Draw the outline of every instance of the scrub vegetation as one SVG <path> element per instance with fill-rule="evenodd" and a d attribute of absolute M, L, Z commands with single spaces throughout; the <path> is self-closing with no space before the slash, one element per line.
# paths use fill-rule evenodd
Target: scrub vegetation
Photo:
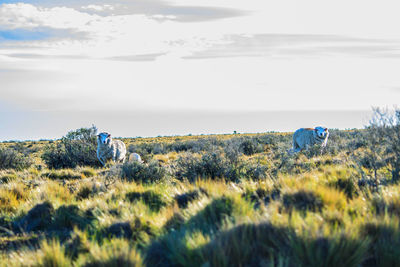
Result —
<path fill-rule="evenodd" d="M 374 117 L 365 129 L 341 130 L 330 129 L 328 145 L 321 155 L 319 146 L 293 155 L 287 153 L 292 143 L 292 133 L 235 134 L 122 139 L 131 153 L 135 152 L 142 156 L 144 163 L 107 164 L 103 169 L 96 160 L 95 127 L 79 129 L 68 133 L 61 140 L 49 141 L 5 142 L 0 144 L 0 266 L 279 266 L 400 266 L 400 109 L 393 113 L 376 109 Z"/>

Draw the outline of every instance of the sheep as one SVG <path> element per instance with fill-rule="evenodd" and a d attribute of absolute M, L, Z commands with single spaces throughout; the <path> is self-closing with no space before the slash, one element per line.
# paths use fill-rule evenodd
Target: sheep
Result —
<path fill-rule="evenodd" d="M 126 157 L 126 147 L 124 143 L 120 140 L 112 140 L 111 136 L 109 133 L 103 132 L 99 134 L 98 133 L 97 144 L 98 142 L 97 151 L 97 156 L 102 165 L 105 166 L 106 162 L 111 159 L 115 162 L 124 162 Z"/>
<path fill-rule="evenodd" d="M 129 159 L 130 162 L 136 161 L 140 163 L 144 163 L 143 162 L 139 154 L 135 153 L 131 153 L 133 154 L 130 154 Z"/>
<path fill-rule="evenodd" d="M 328 130 L 329 129 L 318 126 L 319 127 L 315 127 L 315 129 L 311 128 L 301 128 L 295 131 L 293 135 L 293 147 L 291 151 L 294 152 L 298 152 L 302 150 L 307 149 L 311 146 L 315 144 L 321 144 L 321 154 L 327 143 L 329 134 Z"/>

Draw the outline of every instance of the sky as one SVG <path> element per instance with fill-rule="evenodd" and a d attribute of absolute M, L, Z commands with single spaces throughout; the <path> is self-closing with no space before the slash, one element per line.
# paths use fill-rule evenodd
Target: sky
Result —
<path fill-rule="evenodd" d="M 100 130 L 122 137 L 243 132 L 293 131 L 301 127 L 325 126 L 331 128 L 362 128 L 368 123 L 372 107 L 392 107 L 400 101 L 400 38 L 398 8 L 400 4 L 393 0 L 338 0 L 332 1 L 310 0 L 167 0 L 46 0 L 0 1 L 0 140 L 55 139 L 74 129 L 96 125 Z"/>

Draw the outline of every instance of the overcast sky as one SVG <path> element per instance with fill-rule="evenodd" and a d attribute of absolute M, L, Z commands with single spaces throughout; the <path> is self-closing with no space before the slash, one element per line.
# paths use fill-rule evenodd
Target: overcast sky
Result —
<path fill-rule="evenodd" d="M 58 138 L 70 130 L 95 124 L 101 130 L 107 131 L 116 136 L 148 136 L 196 133 L 230 133 L 236 130 L 241 132 L 292 131 L 299 127 L 326 126 L 332 128 L 362 128 L 368 121 L 369 112 L 373 106 L 391 107 L 399 102 L 400 92 L 400 21 L 398 1 L 344 0 L 325 1 L 317 0 L 176 0 L 169 1 L 155 0 L 58 0 L 0 1 L 0 140 L 21 139 Z"/>

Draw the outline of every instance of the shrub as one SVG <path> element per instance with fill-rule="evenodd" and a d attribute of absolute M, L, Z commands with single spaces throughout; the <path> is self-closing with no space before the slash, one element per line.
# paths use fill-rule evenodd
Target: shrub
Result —
<path fill-rule="evenodd" d="M 35 205 L 26 215 L 19 220 L 14 223 L 13 228 L 18 231 L 28 232 L 35 231 L 39 231 L 46 230 L 51 225 L 54 213 L 53 205 L 49 202 L 43 202 L 43 203 Z"/>
<path fill-rule="evenodd" d="M 245 139 L 240 145 L 241 152 L 242 150 L 245 155 L 252 155 L 258 152 L 261 152 L 262 150 L 257 142 L 253 139 Z"/>
<path fill-rule="evenodd" d="M 31 159 L 23 154 L 12 149 L 0 148 L 0 169 L 13 169 L 20 170 L 24 169 L 29 168 L 32 164 L 33 163 Z"/>
<path fill-rule="evenodd" d="M 139 162 L 134 161 L 132 162 L 127 162 L 122 165 L 121 169 L 121 173 L 120 175 L 122 179 L 129 181 L 141 182 L 145 183 L 158 182 L 162 180 L 166 176 L 166 172 L 165 168 L 160 165 L 158 161 L 152 161 L 148 164 L 144 164 Z"/>
<path fill-rule="evenodd" d="M 214 152 L 210 152 L 203 155 L 201 159 L 199 169 L 198 167 L 199 173 L 200 175 L 205 178 L 210 178 L 212 179 L 221 178 L 225 176 L 226 168 L 226 161 L 222 154 L 222 153 L 216 151 Z"/>
<path fill-rule="evenodd" d="M 54 215 L 54 220 L 52 226 L 57 229 L 68 229 L 72 230 L 75 226 L 80 229 L 85 229 L 91 226 L 95 219 L 93 215 L 86 211 L 86 213 L 79 209 L 79 207 L 75 205 L 67 205 L 69 206 L 61 205 L 56 211 Z"/>
<path fill-rule="evenodd" d="M 46 147 L 42 156 L 42 158 L 48 166 L 50 168 L 58 169 L 63 168 L 74 168 L 78 166 L 102 166 L 97 158 L 96 143 L 96 138 L 97 128 L 93 126 L 90 128 L 81 128 L 70 132 L 65 136 L 56 144 L 51 144 Z"/>
<path fill-rule="evenodd" d="M 313 267 L 322 266 L 333 267 L 341 265 L 346 266 L 352 266 L 356 267 L 362 264 L 369 247 L 369 243 L 368 239 L 362 238 L 350 237 L 343 234 L 335 234 L 329 238 L 325 237 L 317 237 L 317 238 L 306 236 L 297 236 L 292 238 L 291 245 L 293 249 L 294 255 L 293 254 L 295 266 L 308 266 Z"/>
<path fill-rule="evenodd" d="M 209 178 L 213 179 L 222 178 L 225 176 L 228 166 L 228 162 L 226 160 L 223 156 L 221 152 L 217 151 L 213 151 L 204 154 L 201 159 L 197 158 L 192 154 L 188 153 L 183 156 L 178 158 L 175 170 L 175 174 L 178 179 L 187 179 L 191 182 L 193 182 L 198 178 Z"/>
<path fill-rule="evenodd" d="M 156 212 L 160 211 L 160 209 L 166 206 L 167 206 L 167 201 L 163 200 L 162 195 L 150 190 L 142 193 L 136 192 L 131 192 L 126 194 L 126 198 L 131 202 L 135 202 L 140 200 L 144 202 L 151 210 Z"/>
<path fill-rule="evenodd" d="M 400 231 L 399 227 L 398 220 L 391 220 L 387 217 L 382 220 L 372 222 L 365 224 L 362 230 L 362 234 L 370 238 L 371 239 L 370 254 L 372 254 L 368 262 L 369 262 L 375 266 L 398 266 L 398 261 L 400 257 Z"/>
<path fill-rule="evenodd" d="M 192 182 L 199 178 L 199 171 L 200 159 L 196 157 L 191 153 L 186 153 L 182 156 L 180 156 L 176 162 L 175 171 L 175 176 L 180 180 L 186 179 Z"/>
<path fill-rule="evenodd" d="M 260 224 L 247 224 L 241 225 L 220 234 L 212 241 L 199 249 L 199 253 L 204 262 L 203 266 L 289 266 L 290 254 L 290 250 L 288 244 L 291 231 L 289 229 L 273 226 L 267 222 Z"/>
<path fill-rule="evenodd" d="M 223 178 L 230 181 L 238 182 L 242 179 L 250 179 L 259 180 L 267 177 L 267 171 L 268 167 L 263 165 L 250 163 L 246 161 L 241 161 L 236 157 L 237 153 L 229 148 L 225 151 L 229 151 L 226 159 L 221 151 L 214 151 L 205 153 L 200 159 L 189 152 L 177 159 L 175 167 L 175 176 L 180 180 L 186 179 L 191 182 L 193 182 L 199 178 L 216 180 Z"/>
<path fill-rule="evenodd" d="M 364 137 L 366 144 L 366 149 L 355 154 L 355 161 L 361 166 L 371 171 L 375 180 L 379 178 L 378 171 L 385 167 L 390 169 L 393 181 L 400 179 L 400 109 L 395 109 L 393 113 L 383 109 L 375 108 L 373 117 L 371 120 L 369 125 L 365 131 Z M 361 174 L 364 174 L 360 167 Z"/>

